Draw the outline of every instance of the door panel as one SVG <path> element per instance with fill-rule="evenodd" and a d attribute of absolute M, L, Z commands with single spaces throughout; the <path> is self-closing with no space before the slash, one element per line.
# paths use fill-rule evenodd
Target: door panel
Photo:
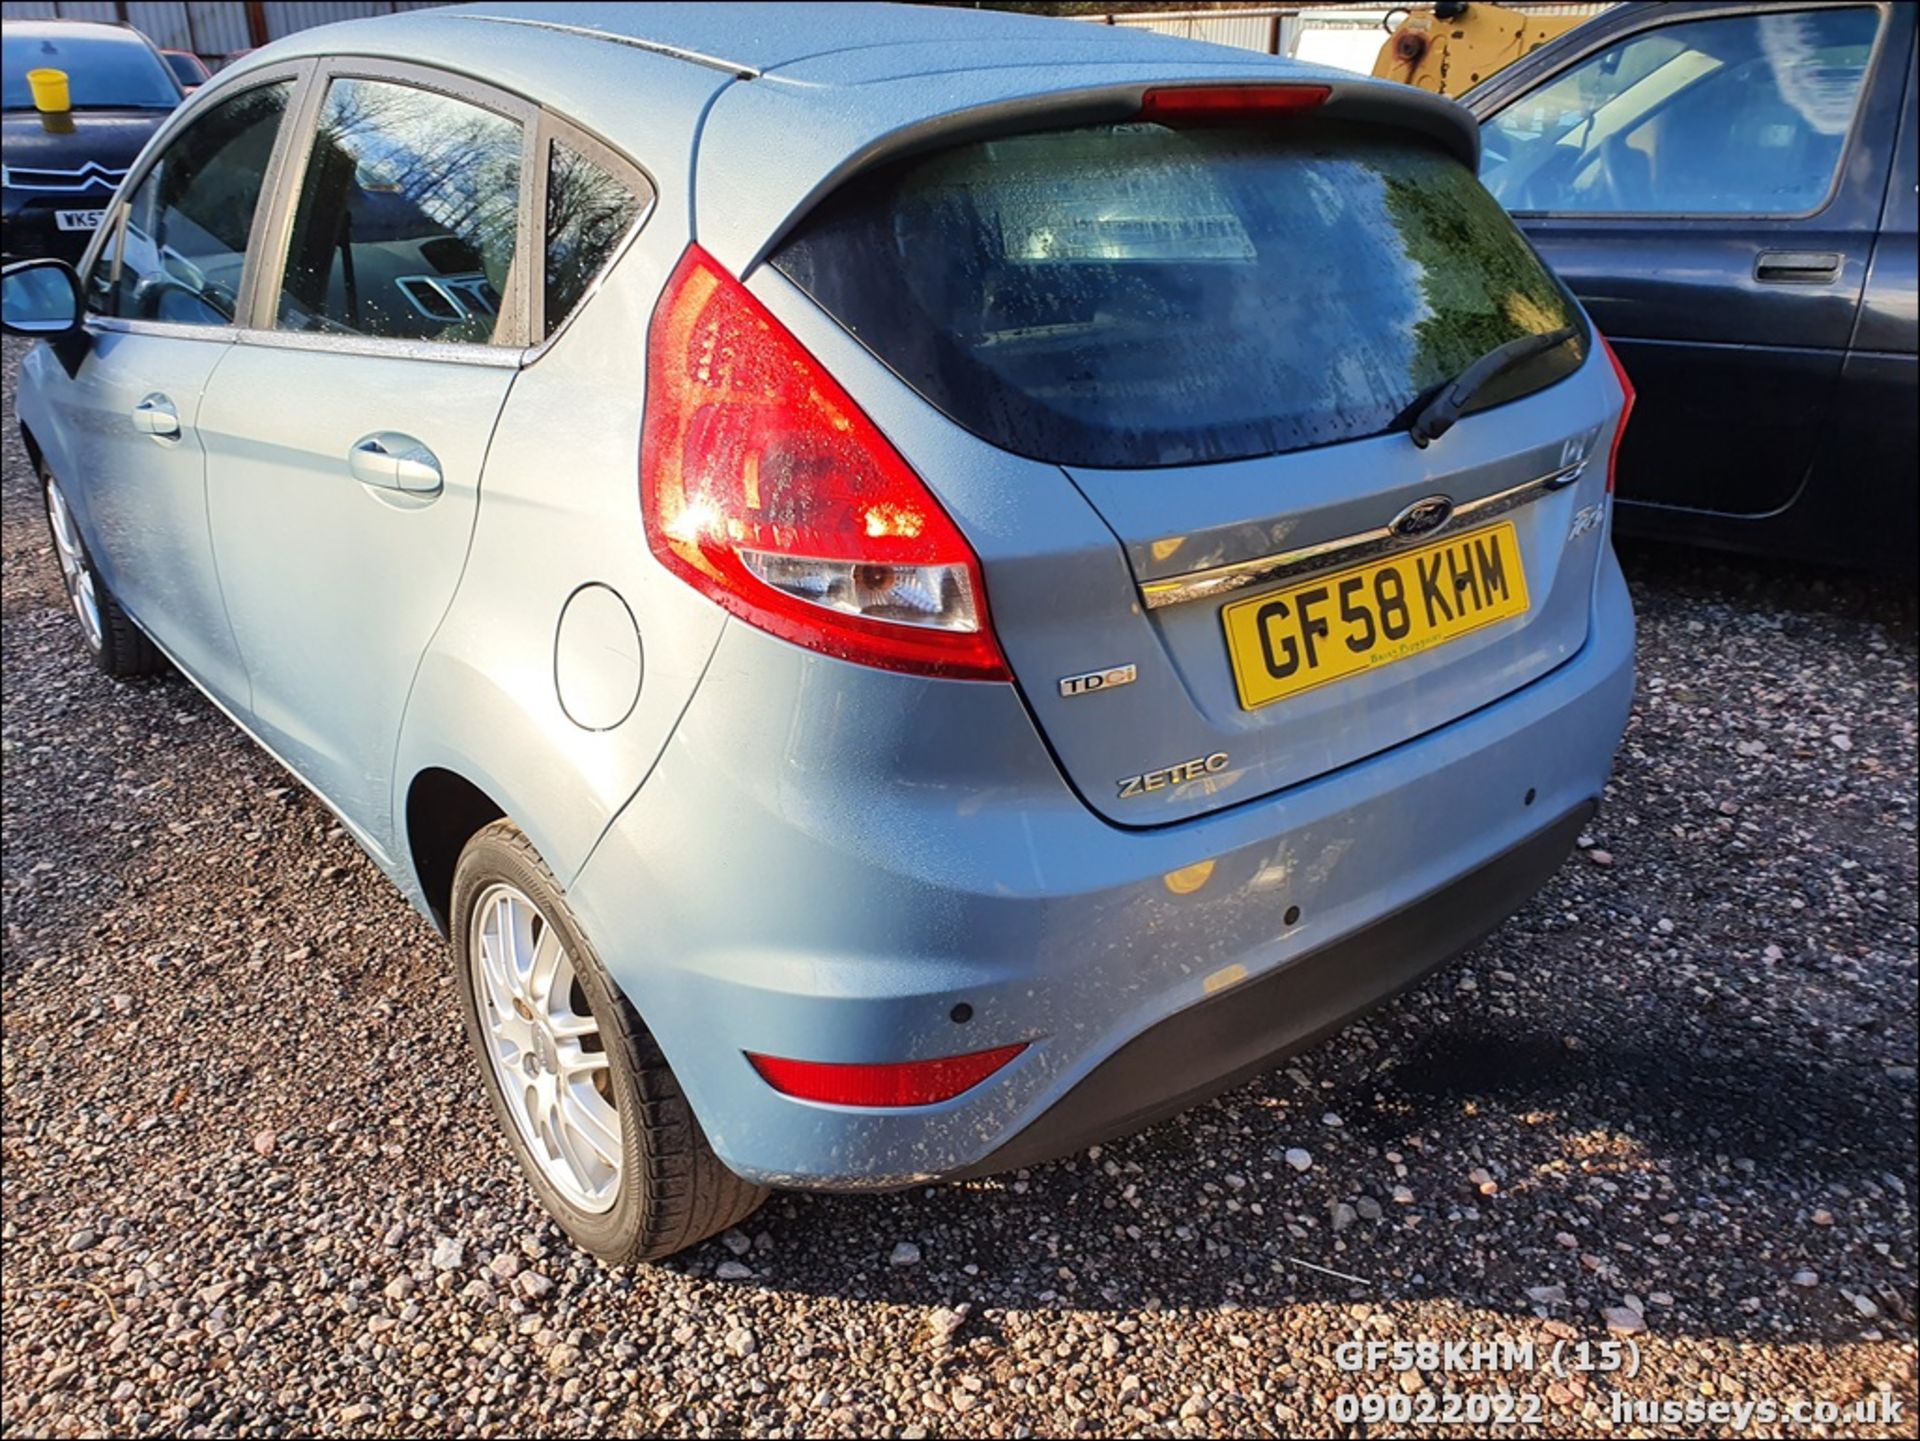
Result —
<path fill-rule="evenodd" d="M 1799 494 L 1831 406 L 1866 275 L 1879 191 L 1849 141 L 1875 61 L 1882 12 L 1863 6 L 1725 15 L 1643 24 L 1508 101 L 1484 123 L 1484 177 L 1610 337 L 1640 394 L 1618 467 L 1620 499 L 1746 516 L 1777 512 Z"/>
<path fill-rule="evenodd" d="M 212 531 L 234 631 L 252 683 L 254 720 L 262 737 L 384 851 L 390 845 L 390 768 L 401 715 L 417 663 L 455 591 L 471 534 L 482 462 L 514 369 L 248 345 L 237 347 L 200 410 Z M 379 433 L 396 461 L 409 460 L 396 436 L 406 436 L 432 457 L 442 479 L 438 490 L 407 487 L 399 464 L 391 486 L 355 476 L 355 447 Z M 264 396 L 287 398 L 263 407 Z"/>
<path fill-rule="evenodd" d="M 209 378 L 231 347 L 221 331 L 199 340 L 102 330 L 95 333 L 71 385 L 53 389 L 76 473 L 59 479 L 78 492 L 90 547 L 107 584 L 126 609 L 163 647 L 222 703 L 244 709 L 247 695 L 244 670 L 227 620 L 206 525 L 205 457 L 197 426 L 198 407 Z M 178 427 L 171 436 L 141 430 L 135 414 L 144 401 L 159 409 L 161 397 L 174 410 Z"/>
<path fill-rule="evenodd" d="M 527 107 L 428 71 L 339 59 L 323 67 L 311 129 L 276 201 L 274 229 L 285 246 L 266 258 L 252 316 L 274 331 L 248 331 L 201 406 L 211 528 L 236 637 L 251 681 L 254 720 L 263 737 L 336 808 L 381 861 L 393 855 L 391 775 L 400 722 L 419 661 L 455 593 L 472 535 L 482 464 L 526 340 Z"/>
<path fill-rule="evenodd" d="M 1769 234 L 1778 224 L 1605 222 L 1521 221 L 1541 252 L 1586 304 L 1598 328 L 1608 336 L 1639 393 L 1620 459 L 1617 490 L 1621 499 L 1747 515 L 1765 514 L 1789 503 L 1799 491 L 1831 402 L 1865 272 L 1869 235 L 1843 232 Z M 1834 280 L 1819 284 L 1764 284 L 1753 277 L 1759 255 L 1788 245 L 1840 256 Z"/>
<path fill-rule="evenodd" d="M 265 78 L 201 111 L 173 135 L 134 186 L 88 277 L 88 337 L 70 386 L 60 390 L 76 475 L 61 478 L 79 493 L 84 522 L 106 581 L 137 621 L 201 684 L 236 711 L 247 709 L 246 675 L 228 622 L 207 527 L 203 445 L 197 432 L 198 408 L 211 377 L 231 348 L 251 233 L 294 85 L 291 79 Z"/>

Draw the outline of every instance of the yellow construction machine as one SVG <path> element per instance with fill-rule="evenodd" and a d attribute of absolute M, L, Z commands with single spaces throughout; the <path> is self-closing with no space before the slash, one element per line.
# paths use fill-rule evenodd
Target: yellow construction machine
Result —
<path fill-rule="evenodd" d="M 1372 73 L 1446 96 L 1457 96 L 1490 75 L 1592 17 L 1586 14 L 1534 15 L 1479 0 L 1440 0 L 1432 5 L 1391 12 L 1387 20 L 1391 35 L 1378 54 Z"/>

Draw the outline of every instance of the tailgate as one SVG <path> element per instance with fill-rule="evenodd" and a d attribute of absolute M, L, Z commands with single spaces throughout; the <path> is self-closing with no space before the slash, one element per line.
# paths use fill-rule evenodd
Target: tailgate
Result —
<path fill-rule="evenodd" d="M 1440 727 L 1544 675 L 1583 645 L 1605 514 L 1605 464 L 1621 394 L 1578 309 L 1455 153 L 1417 130 L 1269 106 L 1246 118 L 1158 113 L 973 140 L 871 166 L 817 204 L 774 254 L 772 263 L 945 421 L 988 443 L 1003 462 L 953 466 L 954 446 L 915 443 L 919 421 L 889 431 L 974 540 L 985 571 L 993 624 L 1038 723 L 1068 776 L 1092 807 L 1121 825 L 1164 824 L 1297 784 Z M 1452 428 L 1423 447 L 1408 435 L 1411 417 L 1488 352 L 1564 329 L 1569 336 L 1489 377 Z M 1039 538 L 1067 487 L 1103 524 L 1094 541 Z M 897 406 L 868 392 L 883 426 Z"/>
<path fill-rule="evenodd" d="M 1299 783 L 1411 739 L 1496 700 L 1566 661 L 1584 644 L 1601 534 L 1606 446 L 1618 393 L 1597 351 L 1576 380 L 1504 413 L 1469 418 L 1424 453 L 1397 434 L 1296 455 L 1206 468 L 1206 500 L 1175 505 L 1139 473 L 1075 470 L 1072 476 L 1125 546 L 1136 604 L 1115 619 L 1103 654 L 1140 658 L 1134 684 L 1090 698 L 1070 697 L 1040 683 L 1026 688 L 1040 725 L 1091 804 L 1119 823 L 1157 824 Z M 1439 496 L 1454 508 L 1441 529 L 1416 538 L 1393 535 L 1390 522 Z M 1202 775 L 1154 775 L 1199 757 Z M 1287 495 L 1285 514 L 1274 513 L 1276 491 Z"/>

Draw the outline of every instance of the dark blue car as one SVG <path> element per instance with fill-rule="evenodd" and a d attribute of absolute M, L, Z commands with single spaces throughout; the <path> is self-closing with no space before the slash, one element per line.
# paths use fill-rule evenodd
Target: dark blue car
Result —
<path fill-rule="evenodd" d="M 1915 8 L 1907 4 L 1696 3 L 1619 5 L 1497 74 L 1463 98 L 1483 125 L 1482 179 L 1579 297 L 1616 348 L 1639 393 L 1618 470 L 1619 529 L 1754 552 L 1912 570 L 1916 552 L 1916 179 Z"/>
<path fill-rule="evenodd" d="M 183 98 L 182 88 L 158 50 L 140 32 L 125 26 L 92 22 L 8 20 L 0 67 L 4 169 L 0 174 L 0 202 L 5 207 L 0 239 L 6 261 L 47 255 L 77 262 L 136 155 Z M 71 109 L 47 115 L 36 109 L 27 75 L 37 69 L 60 70 L 68 75 Z"/>

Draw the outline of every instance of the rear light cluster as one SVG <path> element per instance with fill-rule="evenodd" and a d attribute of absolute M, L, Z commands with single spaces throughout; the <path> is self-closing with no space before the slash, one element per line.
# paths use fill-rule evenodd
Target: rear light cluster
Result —
<path fill-rule="evenodd" d="M 1618 456 L 1636 400 L 1636 391 L 1625 369 L 1605 336 L 1596 329 L 1594 333 L 1623 391 L 1623 404 L 1610 449 L 1606 479 L 1606 490 L 1610 495 L 1615 489 Z"/>
<path fill-rule="evenodd" d="M 749 1062 L 772 1088 L 783 1094 L 811 1101 L 867 1108 L 927 1105 L 953 1099 L 1000 1069 L 1026 1049 L 1025 1042 L 964 1055 L 922 1061 L 868 1064 L 812 1062 L 748 1053 Z"/>
<path fill-rule="evenodd" d="M 642 454 L 642 506 L 650 547 L 670 571 L 746 622 L 809 649 L 861 664 L 952 679 L 1009 680 L 1011 676 L 990 628 L 980 566 L 968 543 L 917 475 L 819 363 L 743 285 L 696 245 L 689 248 L 670 279 L 651 323 Z"/>

